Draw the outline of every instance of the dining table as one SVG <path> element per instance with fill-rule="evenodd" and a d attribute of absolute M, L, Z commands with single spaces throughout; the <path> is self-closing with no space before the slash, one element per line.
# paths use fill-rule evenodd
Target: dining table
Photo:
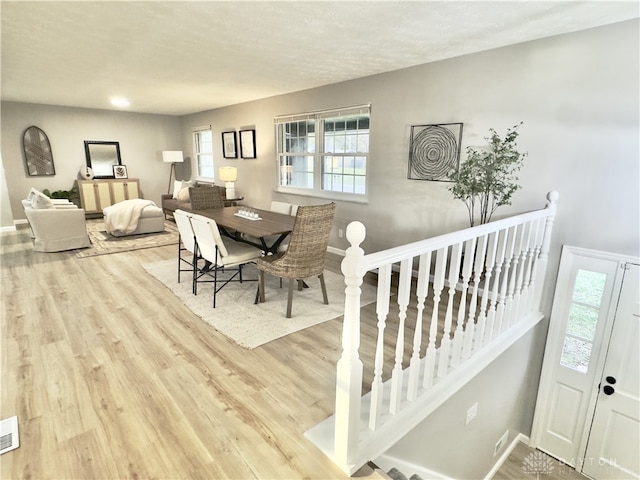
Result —
<path fill-rule="evenodd" d="M 278 247 L 293 229 L 295 216 L 288 215 L 266 210 L 236 206 L 201 210 L 189 209 L 189 211 L 212 219 L 217 223 L 220 233 L 236 240 L 251 244 L 260 248 L 267 253 L 277 253 Z M 249 211 L 258 217 L 251 217 L 241 214 L 241 212 Z M 260 243 L 250 240 L 250 238 L 257 239 Z"/>

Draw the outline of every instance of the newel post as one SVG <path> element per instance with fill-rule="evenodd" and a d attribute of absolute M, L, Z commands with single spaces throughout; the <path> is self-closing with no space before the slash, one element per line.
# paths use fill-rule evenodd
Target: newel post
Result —
<path fill-rule="evenodd" d="M 535 298 L 535 308 L 540 310 L 540 306 L 546 274 L 551 240 L 551 235 L 557 209 L 557 201 L 559 197 L 559 193 L 556 191 L 552 191 L 547 194 L 547 203 L 544 209 L 549 211 L 545 221 L 541 248 L 539 256 L 540 268 L 538 268 L 537 272 L 536 284 L 537 286 Z"/>
<path fill-rule="evenodd" d="M 360 343 L 360 306 L 361 286 L 365 272 L 360 271 L 359 265 L 364 255 L 364 251 L 360 246 L 366 235 L 366 227 L 360 222 L 351 222 L 346 229 L 346 237 L 351 245 L 346 251 L 346 255 L 341 264 L 341 269 L 345 279 L 345 297 L 344 320 L 342 334 L 342 353 L 337 363 L 335 421 L 335 457 L 337 462 L 343 469 L 348 468 L 351 458 L 357 447 L 360 424 L 360 410 L 362 387 L 363 364 L 359 357 L 358 351 Z"/>

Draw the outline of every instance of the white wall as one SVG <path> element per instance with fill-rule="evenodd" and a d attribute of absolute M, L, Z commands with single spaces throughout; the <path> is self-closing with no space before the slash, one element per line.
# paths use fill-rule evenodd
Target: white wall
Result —
<path fill-rule="evenodd" d="M 129 178 L 139 178 L 143 196 L 160 204 L 160 194 L 166 193 L 169 176 L 169 165 L 162 162 L 161 151 L 181 149 L 180 118 L 171 116 L 140 114 L 115 111 L 86 109 L 10 102 L 2 102 L 1 143 L 2 157 L 10 200 L 10 208 L 2 202 L 3 218 L 8 209 L 16 220 L 25 218 L 21 202 L 31 187 L 53 191 L 61 189 L 67 190 L 71 189 L 81 167 L 85 165 L 84 140 L 119 141 L 122 163 L 127 166 Z M 46 133 L 51 144 L 56 174 L 52 176 L 39 176 L 31 177 L 27 175 L 22 147 L 22 137 L 25 129 L 32 125 L 38 126 Z"/>

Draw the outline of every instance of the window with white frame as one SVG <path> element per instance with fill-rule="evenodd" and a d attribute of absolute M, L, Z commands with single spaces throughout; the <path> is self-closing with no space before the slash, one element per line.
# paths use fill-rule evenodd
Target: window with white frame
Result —
<path fill-rule="evenodd" d="M 206 126 L 193 128 L 193 137 L 197 174 L 198 178 L 213 179 L 215 178 L 214 172 L 213 147 L 213 137 L 211 127 L 212 126 L 208 125 Z"/>
<path fill-rule="evenodd" d="M 275 117 L 275 122 L 279 176 L 278 184 L 280 190 L 312 195 L 317 194 L 321 195 L 334 194 L 341 196 L 365 196 L 369 144 L 370 105 L 360 106 L 302 114 Z"/>

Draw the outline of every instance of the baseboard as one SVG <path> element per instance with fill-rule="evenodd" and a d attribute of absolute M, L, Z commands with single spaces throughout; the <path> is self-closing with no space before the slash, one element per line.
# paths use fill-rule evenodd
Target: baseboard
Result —
<path fill-rule="evenodd" d="M 485 476 L 484 480 L 491 480 L 506 461 L 520 441 L 528 445 L 529 437 L 521 433 L 518 433 L 510 444 L 499 458 L 487 475 Z"/>
<path fill-rule="evenodd" d="M 344 257 L 346 254 L 345 250 L 339 249 L 335 247 L 328 246 L 327 248 L 327 252 L 338 255 Z"/>

